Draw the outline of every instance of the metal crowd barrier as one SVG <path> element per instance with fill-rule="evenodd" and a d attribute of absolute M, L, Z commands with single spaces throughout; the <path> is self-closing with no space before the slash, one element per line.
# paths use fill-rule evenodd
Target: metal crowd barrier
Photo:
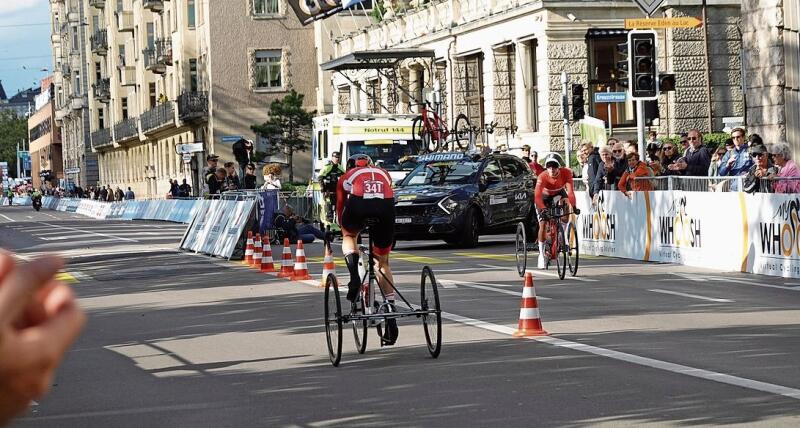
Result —
<path fill-rule="evenodd" d="M 734 192 L 747 191 L 750 187 L 743 176 L 727 177 L 692 177 L 670 176 L 660 176 L 658 177 L 638 177 L 633 179 L 637 181 L 649 181 L 654 191 L 675 191 L 714 192 Z M 761 193 L 800 193 L 800 177 L 775 177 L 756 179 L 755 191 Z"/>

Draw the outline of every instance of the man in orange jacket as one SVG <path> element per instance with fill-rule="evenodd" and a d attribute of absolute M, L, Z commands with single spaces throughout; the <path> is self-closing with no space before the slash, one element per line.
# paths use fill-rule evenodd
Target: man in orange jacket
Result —
<path fill-rule="evenodd" d="M 653 191 L 652 185 L 650 180 L 642 179 L 634 180 L 634 178 L 646 177 L 650 177 L 651 175 L 650 171 L 645 163 L 639 161 L 639 153 L 633 152 L 627 155 L 628 166 L 619 181 L 618 186 L 619 190 L 627 197 L 630 197 L 630 193 L 627 189 L 628 180 L 631 180 L 631 191 Z"/>

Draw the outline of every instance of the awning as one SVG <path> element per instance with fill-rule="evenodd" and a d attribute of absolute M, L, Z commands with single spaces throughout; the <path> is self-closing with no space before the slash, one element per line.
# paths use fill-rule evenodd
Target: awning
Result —
<path fill-rule="evenodd" d="M 435 50 L 413 49 L 385 49 L 387 50 L 367 51 L 357 51 L 336 59 L 327 62 L 320 65 L 321 71 L 340 71 L 349 70 L 384 69 L 396 67 L 399 62 L 406 59 L 417 58 L 435 59 Z"/>

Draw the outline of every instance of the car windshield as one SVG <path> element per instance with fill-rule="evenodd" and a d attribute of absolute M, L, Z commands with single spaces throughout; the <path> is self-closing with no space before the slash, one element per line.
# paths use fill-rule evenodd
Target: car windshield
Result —
<path fill-rule="evenodd" d="M 363 141 L 351 141 L 347 143 L 350 156 L 357 154 L 367 154 L 376 164 L 389 171 L 409 171 L 418 165 L 412 156 L 418 154 L 419 150 L 419 143 L 415 141 L 396 141 L 390 144 L 369 144 Z"/>
<path fill-rule="evenodd" d="M 418 165 L 403 181 L 402 185 L 407 186 L 445 185 L 456 184 L 469 184 L 476 181 L 477 173 L 481 165 L 481 161 L 462 160 L 457 161 L 431 162 Z"/>

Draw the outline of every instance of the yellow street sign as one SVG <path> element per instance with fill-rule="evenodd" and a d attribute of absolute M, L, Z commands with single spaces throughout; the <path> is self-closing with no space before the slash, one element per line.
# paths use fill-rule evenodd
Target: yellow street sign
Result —
<path fill-rule="evenodd" d="M 702 26 L 703 22 L 700 18 L 692 16 L 687 17 L 657 18 L 625 19 L 625 29 L 655 29 L 678 28 L 696 28 Z"/>

